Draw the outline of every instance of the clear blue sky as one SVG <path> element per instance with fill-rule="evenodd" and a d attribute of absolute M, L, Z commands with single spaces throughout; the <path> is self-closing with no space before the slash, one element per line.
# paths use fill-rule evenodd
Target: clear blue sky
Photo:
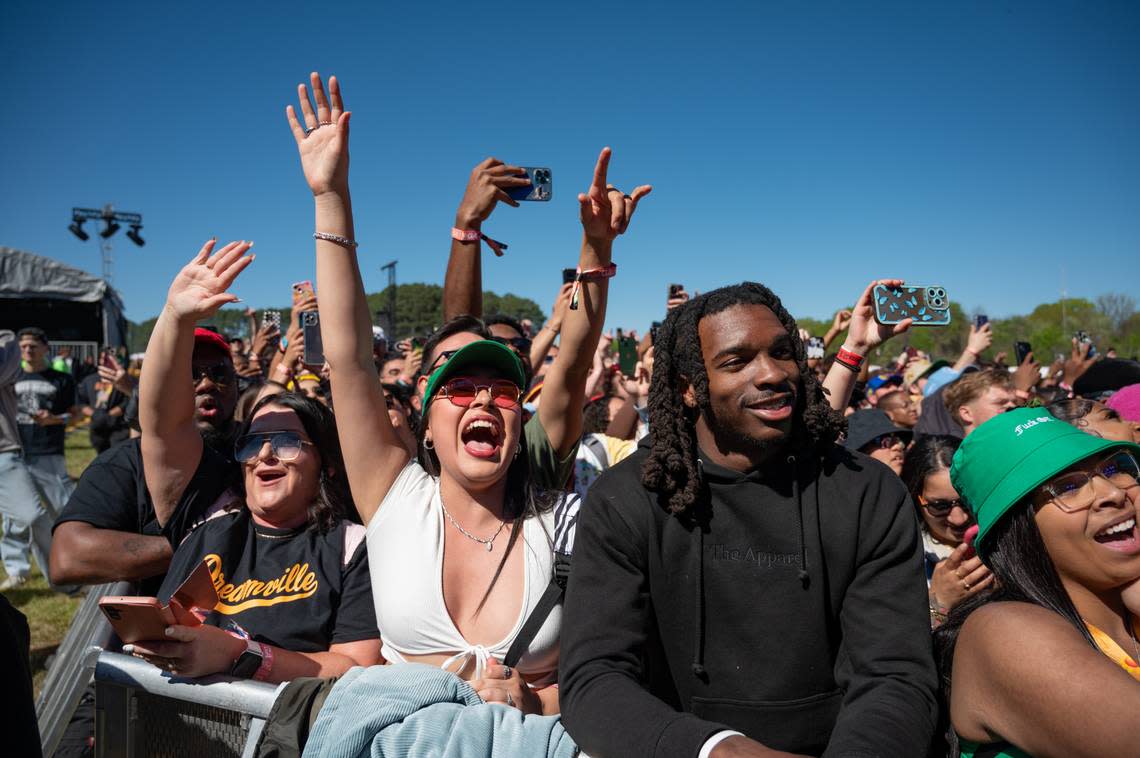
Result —
<path fill-rule="evenodd" d="M 170 278 L 208 236 L 255 239 L 258 260 L 236 284 L 238 295 L 255 307 L 284 306 L 291 281 L 313 276 L 312 208 L 282 111 L 310 70 L 339 75 L 353 116 L 351 177 L 366 288 L 383 288 L 379 265 L 397 258 L 399 281 L 442 282 L 451 221 L 470 168 L 485 155 L 554 169 L 554 201 L 498 210 L 484 230 L 511 245 L 506 258 L 484 255 L 486 288 L 533 297 L 547 310 L 563 267 L 575 264 L 579 239 L 575 194 L 586 187 L 600 147 L 613 146 L 612 180 L 620 186 L 654 184 L 629 233 L 616 244 L 609 324 L 643 328 L 659 314 L 668 281 L 701 290 L 751 277 L 769 284 L 796 315 L 820 317 L 851 301 L 873 275 L 946 285 L 955 300 L 1000 317 L 1058 298 L 1064 270 L 1071 296 L 1140 290 L 1140 5 L 1132 2 L 658 3 L 440 2 L 61 3 L 6 0 L 0 7 L 0 61 L 4 75 L 0 242 L 99 272 L 97 238 L 82 244 L 67 231 L 71 206 L 114 205 L 144 214 L 145 249 L 115 236 L 115 282 L 134 321 L 157 314 Z"/>

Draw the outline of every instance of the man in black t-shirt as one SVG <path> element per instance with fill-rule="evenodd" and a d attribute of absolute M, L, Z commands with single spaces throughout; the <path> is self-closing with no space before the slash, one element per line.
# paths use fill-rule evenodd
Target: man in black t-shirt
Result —
<path fill-rule="evenodd" d="M 111 373 L 113 369 L 101 366 L 99 371 L 84 378 L 78 385 L 78 398 L 84 415 L 90 418 L 90 438 L 92 445 L 98 453 L 102 453 L 112 446 L 128 438 L 129 430 L 124 414 L 130 393 L 125 393 L 104 373 Z"/>
<path fill-rule="evenodd" d="M 76 389 L 74 380 L 69 374 L 51 369 L 48 359 L 49 350 L 46 335 L 42 329 L 26 328 L 19 332 L 18 337 L 24 371 L 17 379 L 14 386 L 17 399 L 17 421 L 25 463 L 42 498 L 38 506 L 52 518 L 61 511 L 73 488 L 66 470 L 64 451 L 65 426 L 76 409 Z M 3 517 L 4 536 L 0 541 L 0 557 L 10 580 L 18 582 L 30 574 L 31 531 L 28 526 Z M 50 552 L 49 545 L 37 545 L 37 554 Z M 42 560 L 43 555 L 37 555 L 37 560 Z"/>
<path fill-rule="evenodd" d="M 82 475 L 75 492 L 55 524 L 51 557 L 51 577 L 54 582 L 93 584 L 116 581 L 140 581 L 139 593 L 153 596 L 162 582 L 174 550 L 170 540 L 159 532 L 151 499 L 146 487 L 138 440 L 133 440 L 114 447 L 99 456 Z M 205 329 L 196 329 L 193 357 L 197 425 L 207 445 L 226 461 L 232 454 L 237 383 L 228 345 L 220 335 Z M 202 476 L 186 489 L 189 512 L 204 511 L 224 490 L 229 481 L 221 476 Z"/>

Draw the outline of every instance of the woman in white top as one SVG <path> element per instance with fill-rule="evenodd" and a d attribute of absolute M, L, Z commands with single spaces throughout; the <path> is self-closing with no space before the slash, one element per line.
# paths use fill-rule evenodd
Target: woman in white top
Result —
<path fill-rule="evenodd" d="M 317 73 L 311 75 L 315 112 L 305 85 L 298 86 L 303 124 L 291 106 L 287 114 L 316 207 L 317 284 L 321 299 L 321 329 L 348 478 L 356 506 L 366 527 L 377 619 L 386 659 L 442 666 L 468 680 L 484 700 L 505 703 L 531 713 L 557 714 L 557 643 L 560 615 L 553 612 L 514 669 L 499 662 L 552 577 L 552 502 L 537 493 L 521 450 L 523 413 L 518 400 L 523 371 L 515 355 L 497 343 L 475 340 L 433 368 L 424 395 L 424 419 L 419 436 L 422 463 L 413 460 L 392 428 L 372 357 L 370 316 L 357 263 L 348 182 L 348 138 L 350 114 L 344 110 L 338 82 L 332 77 L 327 95 Z M 578 307 L 563 323 L 563 339 L 597 339 L 603 322 L 612 239 L 625 230 L 644 187 L 627 196 L 605 184 L 609 149 L 601 155 L 589 193 L 579 196 L 584 234 L 580 268 L 598 273 L 579 284 Z M 530 184 L 520 168 L 500 165 L 487 189 L 499 199 L 515 205 L 503 190 Z"/>

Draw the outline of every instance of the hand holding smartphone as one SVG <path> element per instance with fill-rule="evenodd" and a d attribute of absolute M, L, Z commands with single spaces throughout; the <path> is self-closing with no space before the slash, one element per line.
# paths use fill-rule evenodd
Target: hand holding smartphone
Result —
<path fill-rule="evenodd" d="M 157 598 L 140 596 L 110 596 L 99 599 L 99 607 L 123 642 L 128 643 L 150 640 L 166 640 L 165 629 L 173 625 L 196 626 L 201 625 L 200 619 L 192 611 L 197 608 L 209 612 L 216 606 L 218 599 L 207 563 L 202 561 L 171 597 L 171 602 L 164 606 Z"/>
<path fill-rule="evenodd" d="M 512 187 L 506 189 L 507 194 L 516 201 L 549 201 L 552 197 L 552 173 L 550 169 L 545 167 L 525 167 L 521 167 L 525 172 L 530 182 L 530 186 Z"/>
<path fill-rule="evenodd" d="M 873 287 L 872 296 L 875 320 L 882 325 L 896 325 L 909 318 L 913 320 L 913 326 L 945 326 L 951 322 L 950 301 L 945 288 L 938 285 L 904 285 L 893 287 L 880 284 Z"/>

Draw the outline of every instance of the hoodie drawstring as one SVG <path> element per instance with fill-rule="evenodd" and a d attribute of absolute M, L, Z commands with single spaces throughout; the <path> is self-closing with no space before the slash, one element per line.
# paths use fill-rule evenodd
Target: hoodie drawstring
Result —
<path fill-rule="evenodd" d="M 796 501 L 796 509 L 795 513 L 797 525 L 800 559 L 800 568 L 798 572 L 798 577 L 804 589 L 808 586 L 810 579 L 806 562 L 806 551 L 804 527 L 803 504 L 802 492 L 799 483 L 799 473 L 796 467 L 796 457 L 788 456 L 787 461 L 792 470 L 793 478 L 793 495 Z"/>
<path fill-rule="evenodd" d="M 704 613 L 703 556 L 704 531 L 702 525 L 698 522 L 695 526 L 697 544 L 696 559 L 696 593 L 693 661 L 691 665 L 691 670 L 694 675 L 703 680 L 707 679 L 707 672 L 703 664 L 703 649 L 704 645 L 703 632 Z"/>

